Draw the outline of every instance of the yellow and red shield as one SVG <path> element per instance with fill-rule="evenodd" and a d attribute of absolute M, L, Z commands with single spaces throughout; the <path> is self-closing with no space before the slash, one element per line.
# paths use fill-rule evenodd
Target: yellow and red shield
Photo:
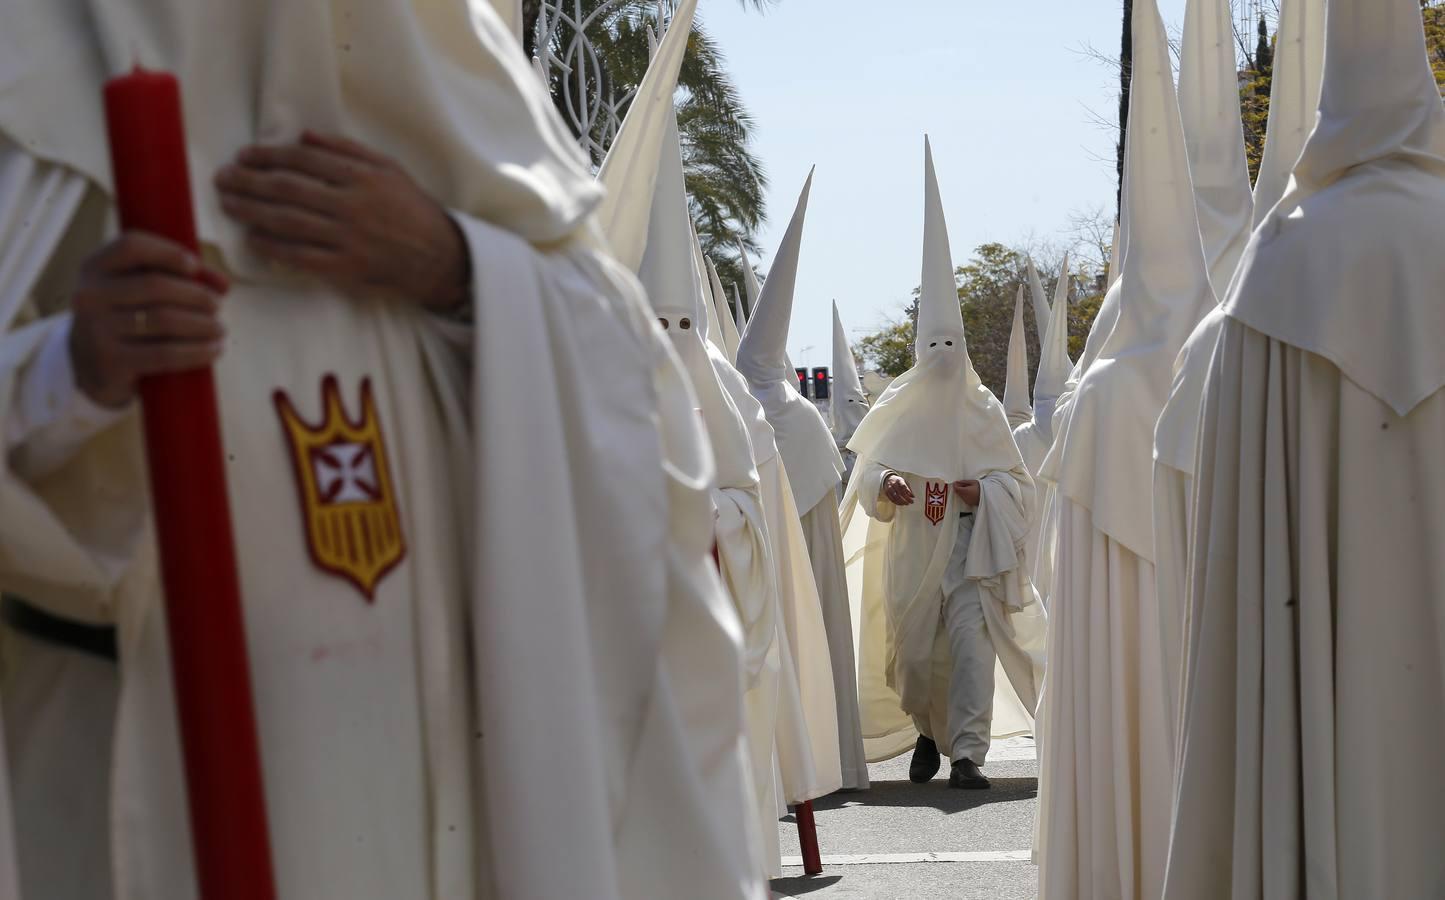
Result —
<path fill-rule="evenodd" d="M 946 482 L 935 483 L 927 481 L 924 512 L 927 519 L 936 527 L 942 520 L 946 513 L 950 485 Z"/>
<path fill-rule="evenodd" d="M 328 374 L 321 383 L 322 417 L 315 425 L 305 422 L 285 392 L 277 390 L 273 397 L 290 447 L 310 556 L 317 567 L 352 583 L 370 603 L 380 580 L 401 562 L 406 553 L 395 489 L 382 430 L 369 379 L 361 380 L 361 415 L 355 422 L 346 415 L 337 378 Z"/>

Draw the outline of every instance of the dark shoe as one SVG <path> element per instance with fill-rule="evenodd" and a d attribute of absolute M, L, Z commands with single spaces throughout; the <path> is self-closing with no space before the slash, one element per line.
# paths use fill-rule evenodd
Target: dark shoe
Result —
<path fill-rule="evenodd" d="M 978 766 L 969 759 L 965 758 L 953 763 L 949 780 L 949 786 L 956 789 L 979 790 L 986 790 L 991 788 L 991 782 L 983 775 Z"/>
<path fill-rule="evenodd" d="M 926 737 L 920 736 L 917 741 L 911 762 L 909 772 L 910 779 L 913 783 L 922 784 L 932 780 L 941 768 L 941 758 L 940 753 L 934 741 Z"/>

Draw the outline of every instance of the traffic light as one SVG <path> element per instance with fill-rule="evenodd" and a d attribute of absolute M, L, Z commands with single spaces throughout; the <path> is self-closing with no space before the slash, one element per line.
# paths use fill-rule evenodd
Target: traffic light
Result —
<path fill-rule="evenodd" d="M 806 368 L 796 368 L 795 371 L 798 382 L 798 389 L 800 394 L 804 397 L 808 397 L 810 393 L 809 388 L 809 370 Z"/>
<path fill-rule="evenodd" d="M 813 398 L 816 400 L 827 400 L 830 396 L 830 386 L 829 369 L 826 367 L 819 367 L 812 370 L 813 374 L 814 388 Z"/>

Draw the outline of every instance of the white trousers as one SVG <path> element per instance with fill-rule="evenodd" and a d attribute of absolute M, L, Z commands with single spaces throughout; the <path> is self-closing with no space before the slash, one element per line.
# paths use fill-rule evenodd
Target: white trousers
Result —
<path fill-rule="evenodd" d="M 914 716 L 919 731 L 937 742 L 953 762 L 966 758 L 983 765 L 990 746 L 996 667 L 996 653 L 986 624 L 978 584 L 963 577 L 975 518 L 970 514 L 961 519 L 954 548 L 941 583 L 941 626 L 934 656 L 934 683 L 946 688 L 946 740 L 939 740 L 923 717 Z"/>

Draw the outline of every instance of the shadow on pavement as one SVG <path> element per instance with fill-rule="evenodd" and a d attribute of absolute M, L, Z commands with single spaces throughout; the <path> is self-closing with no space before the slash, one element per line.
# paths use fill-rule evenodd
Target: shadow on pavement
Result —
<path fill-rule="evenodd" d="M 801 876 L 789 878 L 776 879 L 771 882 L 771 887 L 774 892 L 781 892 L 782 896 L 789 897 L 800 897 L 835 885 L 843 879 L 841 875 L 822 875 L 820 876 Z"/>
<path fill-rule="evenodd" d="M 892 781 L 874 782 L 869 791 L 834 794 L 814 801 L 815 811 L 823 811 L 862 807 L 929 808 L 948 814 L 963 812 L 994 804 L 1033 800 L 1037 794 L 1038 778 L 992 778 L 993 789 L 980 791 L 950 789 L 945 778 L 938 778 L 926 784 L 916 785 L 909 781 Z"/>

